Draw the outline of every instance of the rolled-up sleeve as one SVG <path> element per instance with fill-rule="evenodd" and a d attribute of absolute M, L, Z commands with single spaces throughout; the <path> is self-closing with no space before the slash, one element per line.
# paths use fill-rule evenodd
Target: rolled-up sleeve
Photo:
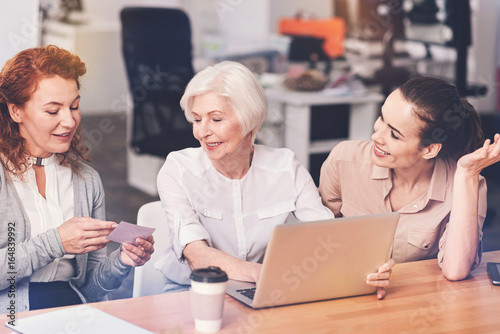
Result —
<path fill-rule="evenodd" d="M 183 186 L 182 182 L 183 178 L 183 171 L 181 166 L 169 155 L 159 173 L 157 179 L 157 185 L 161 202 L 167 218 L 166 222 L 168 225 L 172 242 L 172 249 L 179 260 L 183 260 L 183 251 L 185 246 L 194 241 L 205 240 L 211 245 L 210 235 L 199 221 L 198 214 L 194 209 L 186 191 Z"/>

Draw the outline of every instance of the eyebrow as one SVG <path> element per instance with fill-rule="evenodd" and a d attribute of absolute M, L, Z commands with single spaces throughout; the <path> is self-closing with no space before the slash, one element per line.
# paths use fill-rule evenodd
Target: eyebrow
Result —
<path fill-rule="evenodd" d="M 63 103 L 55 101 L 51 101 L 46 103 L 42 106 L 47 106 L 51 105 L 62 106 L 63 104 Z M 76 103 L 74 102 L 81 98 L 81 97 L 79 94 L 71 103 L 71 104 Z"/>
<path fill-rule="evenodd" d="M 392 124 L 387 123 L 387 124 L 392 130 L 396 132 L 401 136 L 404 138 L 406 137 L 398 130 L 398 129 L 391 125 Z M 384 119 L 383 114 L 381 109 L 380 115 L 382 119 L 383 121 Z"/>
<path fill-rule="evenodd" d="M 223 114 L 223 112 L 219 110 L 215 110 L 208 112 L 207 116 L 208 115 L 209 116 L 213 114 Z M 196 115 L 200 116 L 199 115 L 199 114 L 194 111 L 192 111 L 191 114 Z"/>

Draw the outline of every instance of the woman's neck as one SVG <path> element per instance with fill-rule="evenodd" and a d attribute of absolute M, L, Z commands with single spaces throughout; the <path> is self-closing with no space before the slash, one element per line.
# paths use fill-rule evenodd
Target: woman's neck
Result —
<path fill-rule="evenodd" d="M 212 161 L 213 165 L 217 171 L 226 177 L 230 179 L 242 179 L 246 175 L 249 170 L 252 163 L 254 151 L 253 145 L 251 145 L 247 148 L 249 149 L 241 150 L 238 155 L 239 156 L 233 157 L 229 160 L 217 161 Z"/>
<path fill-rule="evenodd" d="M 427 160 L 420 164 L 416 166 L 412 166 L 411 168 L 397 169 L 392 169 L 392 181 L 395 186 L 401 186 L 411 190 L 416 187 L 423 184 L 429 184 L 433 174 L 435 162 L 435 158 L 430 160 Z"/>

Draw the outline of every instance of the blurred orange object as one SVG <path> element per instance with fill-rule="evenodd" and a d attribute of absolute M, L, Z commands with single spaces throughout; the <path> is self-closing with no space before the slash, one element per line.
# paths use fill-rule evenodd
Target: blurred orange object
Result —
<path fill-rule="evenodd" d="M 284 18 L 280 20 L 278 30 L 280 34 L 289 35 L 311 36 L 324 39 L 323 49 L 328 56 L 332 58 L 338 57 L 344 55 L 345 23 L 344 18 L 336 17 L 325 19 L 313 19 L 291 18 Z"/>

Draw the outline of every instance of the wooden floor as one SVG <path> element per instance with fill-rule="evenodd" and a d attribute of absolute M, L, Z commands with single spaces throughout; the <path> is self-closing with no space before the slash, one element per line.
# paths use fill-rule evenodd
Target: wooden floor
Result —
<path fill-rule="evenodd" d="M 102 179 L 106 195 L 106 211 L 107 219 L 116 222 L 124 221 L 135 223 L 138 209 L 144 204 L 158 199 L 158 197 L 151 196 L 129 186 L 126 181 L 126 124 L 124 115 L 119 114 L 99 116 L 86 116 L 82 117 L 83 138 L 91 150 L 91 166 L 98 171 Z M 488 185 L 488 212 L 484 227 L 483 247 L 485 251 L 500 250 L 500 163 L 484 172 Z M 133 273 L 127 278 L 121 288 L 108 296 L 112 299 L 126 298 L 132 296 Z M 113 243 L 109 248 L 110 251 L 117 248 L 117 244 Z"/>

